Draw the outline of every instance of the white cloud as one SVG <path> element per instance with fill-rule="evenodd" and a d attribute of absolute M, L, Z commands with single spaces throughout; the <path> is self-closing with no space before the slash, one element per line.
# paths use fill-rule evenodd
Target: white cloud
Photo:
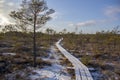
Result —
<path fill-rule="evenodd" d="M 114 21 L 112 20 L 108 19 L 105 19 L 101 20 L 90 20 L 82 22 L 74 23 L 69 23 L 68 26 L 72 26 L 77 27 L 75 26 L 80 27 L 81 27 L 94 26 L 100 24 L 108 23 L 109 22 Z"/>
<path fill-rule="evenodd" d="M 4 0 L 0 0 L 0 4 L 5 2 L 4 1 Z"/>
<path fill-rule="evenodd" d="M 75 23 L 69 23 L 68 26 L 72 26 L 77 27 L 75 26 L 80 27 L 89 26 L 96 25 L 98 22 L 94 20 L 90 20 L 88 21 Z"/>
<path fill-rule="evenodd" d="M 91 26 L 96 24 L 97 22 L 95 20 L 91 20 L 89 21 L 81 22 L 76 24 L 76 26 L 80 26 L 78 27 L 85 26 Z"/>
<path fill-rule="evenodd" d="M 120 13 L 120 6 L 111 6 L 107 7 L 104 11 L 104 14 L 109 17 L 116 18 L 117 18 L 117 17 Z"/>
<path fill-rule="evenodd" d="M 4 0 L 0 0 L 0 9 L 1 7 L 2 8 L 5 1 Z M 0 10 L 1 12 L 1 9 Z"/>
<path fill-rule="evenodd" d="M 73 23 L 69 23 L 68 26 L 75 26 Z"/>
<path fill-rule="evenodd" d="M 11 24 L 13 23 L 12 19 L 10 18 L 9 13 L 14 10 L 18 7 L 16 2 L 15 4 L 13 1 L 14 0 L 8 0 L 10 1 L 6 0 L 0 0 L 0 25 Z"/>
<path fill-rule="evenodd" d="M 61 16 L 62 14 L 58 12 L 56 12 L 50 15 L 54 20 L 55 20 L 59 18 L 61 18 Z"/>
<path fill-rule="evenodd" d="M 8 6 L 14 6 L 14 3 L 12 2 L 7 3 Z"/>
<path fill-rule="evenodd" d="M 8 18 L 7 18 L 0 14 L 0 25 L 11 24 L 11 23 Z"/>
<path fill-rule="evenodd" d="M 68 23 L 68 26 L 73 26 L 76 27 L 74 26 L 81 27 L 88 26 L 92 26 L 100 24 L 102 24 L 114 21 L 114 20 L 118 20 L 119 17 L 120 19 L 120 6 L 110 6 L 104 9 L 104 14 L 108 17 L 110 17 L 108 19 L 94 20 L 90 20 L 82 22 L 74 23 Z"/>

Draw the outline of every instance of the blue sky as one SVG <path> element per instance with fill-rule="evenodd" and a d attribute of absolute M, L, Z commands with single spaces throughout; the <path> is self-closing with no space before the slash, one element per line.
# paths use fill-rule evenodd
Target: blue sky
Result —
<path fill-rule="evenodd" d="M 114 29 L 112 28 L 118 25 L 120 25 L 120 8 L 119 3 L 120 5 L 120 0 L 47 0 L 48 5 L 51 9 L 52 8 L 56 10 L 56 19 L 52 20 L 49 24 L 49 25 L 54 26 L 56 26 L 56 29 L 61 30 L 63 30 L 65 28 L 70 31 L 75 31 L 75 27 L 77 26 L 78 28 L 78 32 L 82 30 L 83 32 L 88 33 L 95 33 L 97 31 L 105 30 L 109 30 Z"/>
<path fill-rule="evenodd" d="M 53 8 L 56 12 L 50 16 L 52 16 L 54 18 L 46 24 L 43 28 L 43 31 L 46 28 L 52 28 L 58 31 L 62 31 L 63 29 L 67 29 L 67 31 L 71 31 L 72 32 L 76 31 L 75 29 L 77 26 L 77 32 L 80 32 L 82 29 L 82 32 L 87 33 L 95 33 L 96 31 L 107 30 L 112 30 L 114 26 L 115 27 L 119 25 L 120 25 L 120 0 L 46 0 L 47 4 L 49 8 Z M 21 0 L 3 0 L 1 1 L 6 1 L 8 2 L 4 4 L 9 4 L 7 5 L 11 6 L 10 10 L 12 9 L 14 10 L 16 5 L 16 9 L 20 3 Z M 9 22 L 9 18 L 8 20 L 6 16 L 6 20 L 8 24 Z M 3 9 L 7 9 L 3 4 Z M 6 11 L 2 10 L 5 11 L 2 13 L 6 13 Z M 6 14 L 5 16 L 3 15 L 5 19 Z M 9 12 L 8 10 L 7 14 L 8 12 Z"/>

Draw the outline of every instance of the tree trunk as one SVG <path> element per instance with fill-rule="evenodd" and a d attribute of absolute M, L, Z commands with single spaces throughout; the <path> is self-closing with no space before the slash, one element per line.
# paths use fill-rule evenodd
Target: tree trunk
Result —
<path fill-rule="evenodd" d="M 33 53 L 34 57 L 33 64 L 35 68 L 36 66 L 36 21 L 37 17 L 35 13 L 34 18 L 34 26 L 33 39 Z"/>

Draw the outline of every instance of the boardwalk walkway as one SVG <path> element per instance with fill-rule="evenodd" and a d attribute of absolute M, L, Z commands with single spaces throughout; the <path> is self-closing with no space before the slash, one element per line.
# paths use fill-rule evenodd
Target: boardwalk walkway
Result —
<path fill-rule="evenodd" d="M 57 47 L 61 52 L 73 65 L 75 69 L 75 72 L 76 80 L 93 80 L 93 79 L 87 67 L 83 64 L 75 57 L 73 56 L 67 51 L 62 47 L 61 48 L 60 43 L 62 40 L 61 38 L 56 44 Z"/>

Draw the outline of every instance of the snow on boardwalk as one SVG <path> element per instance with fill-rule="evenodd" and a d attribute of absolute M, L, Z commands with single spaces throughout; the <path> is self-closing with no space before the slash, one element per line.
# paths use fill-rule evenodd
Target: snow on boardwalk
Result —
<path fill-rule="evenodd" d="M 62 47 L 61 47 L 59 43 L 63 40 L 61 38 L 56 44 L 57 47 L 61 52 L 73 65 L 75 69 L 75 72 L 76 80 L 93 80 L 93 79 L 87 67 L 83 64 L 75 57 L 73 56 L 67 51 Z"/>

